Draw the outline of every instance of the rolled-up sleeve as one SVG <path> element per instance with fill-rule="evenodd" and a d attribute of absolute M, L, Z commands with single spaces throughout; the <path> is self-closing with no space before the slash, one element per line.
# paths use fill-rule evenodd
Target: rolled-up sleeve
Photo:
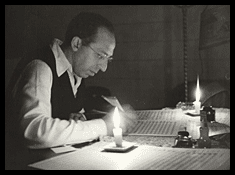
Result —
<path fill-rule="evenodd" d="M 44 62 L 40 60 L 34 60 L 27 65 L 24 71 L 20 77 L 16 85 L 14 90 L 17 95 L 15 99 L 19 105 L 20 113 L 19 115 L 20 119 L 20 129 L 24 136 L 26 143 L 27 147 L 32 148 L 45 148 L 57 146 L 66 144 L 77 143 L 90 140 L 96 139 L 102 135 L 106 135 L 107 129 L 105 123 L 102 119 L 97 119 L 88 121 L 84 121 L 64 120 L 52 117 L 51 102 L 51 92 L 52 82 L 53 76 L 50 67 Z"/>

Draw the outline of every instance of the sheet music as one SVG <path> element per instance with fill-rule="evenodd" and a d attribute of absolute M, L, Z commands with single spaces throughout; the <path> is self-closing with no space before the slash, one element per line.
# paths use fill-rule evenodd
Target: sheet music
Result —
<path fill-rule="evenodd" d="M 189 169 L 189 170 L 198 169 L 210 170 L 211 169 L 230 169 L 230 149 L 198 149 L 176 148 L 166 148 L 151 146 L 144 145 L 140 145 L 136 148 L 126 153 L 122 153 L 104 152 L 103 149 L 105 145 L 110 144 L 101 142 L 93 145 L 87 148 L 57 156 L 46 160 L 31 164 L 28 166 L 34 168 L 48 170 L 115 170 L 119 169 L 128 170 L 152 170 L 150 169 L 159 170 L 167 169 L 169 170 L 180 169 L 184 170 Z"/>
<path fill-rule="evenodd" d="M 130 168 L 132 169 L 147 170 L 206 170 L 225 169 L 230 167 L 230 150 L 226 149 L 202 149 L 168 148 L 161 148 L 149 146 L 145 148 L 145 153 L 145 154 L 150 157 L 136 166 L 134 165 Z M 146 153 L 147 150 L 148 153 Z"/>
<path fill-rule="evenodd" d="M 138 111 L 135 112 L 138 116 L 138 122 L 134 129 L 128 134 L 130 135 L 140 135 L 159 136 L 176 136 L 181 124 L 182 113 L 181 110 L 142 110 Z"/>
<path fill-rule="evenodd" d="M 189 133 L 194 139 L 198 139 L 200 135 L 199 129 L 200 127 L 200 116 L 193 117 L 185 114 L 179 109 L 165 109 L 161 110 L 137 110 L 136 113 L 138 116 L 138 122 L 134 129 L 128 135 L 135 135 L 158 136 L 176 136 L 179 130 L 185 130 L 182 128 L 186 127 L 186 129 Z M 222 108 L 215 108 L 216 111 L 215 116 L 216 122 L 209 124 L 209 136 L 226 133 L 230 133 L 230 109 Z"/>

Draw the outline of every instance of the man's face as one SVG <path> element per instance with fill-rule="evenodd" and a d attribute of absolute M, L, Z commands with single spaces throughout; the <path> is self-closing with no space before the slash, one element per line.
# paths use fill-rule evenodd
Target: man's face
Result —
<path fill-rule="evenodd" d="M 107 30 L 104 28 L 99 28 L 98 31 L 95 41 L 86 46 L 82 45 L 80 50 L 79 51 L 74 53 L 73 58 L 73 70 L 79 77 L 86 78 L 90 76 L 94 76 L 100 70 L 104 72 L 106 71 L 110 57 L 112 57 L 116 43 L 115 45 L 115 39 L 113 35 Z"/>

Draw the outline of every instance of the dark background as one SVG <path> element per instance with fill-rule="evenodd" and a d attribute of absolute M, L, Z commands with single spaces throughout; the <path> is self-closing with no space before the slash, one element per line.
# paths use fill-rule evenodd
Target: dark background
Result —
<path fill-rule="evenodd" d="M 184 53 L 183 14 L 180 6 L 172 5 L 5 5 L 5 89 L 15 66 L 21 57 L 25 52 L 47 44 L 55 37 L 63 40 L 65 31 L 68 23 L 75 15 L 81 11 L 90 11 L 98 13 L 104 16 L 113 22 L 115 27 L 117 39 L 117 46 L 114 53 L 115 60 L 110 64 L 106 73 L 100 73 L 95 77 L 87 78 L 87 85 L 96 85 L 106 87 L 118 98 L 121 103 L 129 103 L 136 109 L 157 109 L 166 106 L 167 102 L 167 97 L 176 87 L 184 85 Z M 197 74 L 201 80 L 210 81 L 222 81 L 226 79 L 225 76 L 230 77 L 230 5 L 226 6 L 218 5 L 194 5 L 187 8 L 187 14 L 186 18 L 187 24 L 187 54 L 188 70 L 187 74 L 189 82 L 196 82 Z M 212 30 L 208 35 L 204 33 L 204 37 L 210 36 L 213 38 L 208 42 L 210 47 L 199 50 L 201 29 L 202 25 L 208 30 Z M 218 16 L 221 11 L 229 14 L 229 18 L 223 19 Z M 201 18 L 203 10 L 207 10 L 206 20 Z M 210 42 L 219 43 L 210 46 Z M 176 101 L 179 99 L 171 99 Z"/>

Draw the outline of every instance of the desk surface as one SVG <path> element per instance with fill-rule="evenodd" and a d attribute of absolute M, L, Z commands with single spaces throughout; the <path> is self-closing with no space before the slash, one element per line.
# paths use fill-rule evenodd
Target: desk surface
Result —
<path fill-rule="evenodd" d="M 172 170 L 176 169 L 183 170 L 189 169 L 190 170 L 214 170 L 216 169 L 221 170 L 230 169 L 230 149 L 218 149 L 214 148 L 208 149 L 177 148 L 170 148 L 160 147 L 145 145 L 138 145 L 138 144 L 128 151 L 123 153 L 105 151 L 104 148 L 110 143 L 104 142 L 97 142 L 90 146 L 49 159 L 42 161 L 29 165 L 31 167 L 47 170 L 114 170 L 118 169 L 125 170 L 125 169 L 130 170 L 159 170 L 164 169 L 168 170 Z"/>
<path fill-rule="evenodd" d="M 28 165 L 36 162 L 50 158 L 57 156 L 68 154 L 69 153 L 62 153 L 58 154 L 54 153 L 51 149 L 35 150 L 30 150 L 26 149 L 23 151 L 13 159 L 8 160 L 12 166 L 8 167 L 5 167 L 5 169 L 33 169 L 29 167 L 28 166 Z M 174 141 L 175 137 L 171 136 L 163 137 L 165 136 L 151 136 L 131 135 L 127 135 L 129 136 L 125 136 L 122 138 L 126 141 L 134 142 L 140 145 L 147 145 L 152 146 L 165 148 L 166 147 L 170 148 L 174 145 Z M 220 142 L 213 140 L 212 141 L 212 148 L 217 148 L 228 149 L 227 145 L 225 145 Z M 110 137 L 106 136 L 100 139 L 102 140 L 100 142 L 106 143 L 109 142 L 113 142 L 113 137 Z M 6 160 L 6 154 L 7 150 L 5 148 L 5 162 Z M 91 146 L 87 146 L 88 149 Z M 230 167 L 230 161 L 229 163 L 229 169 Z M 229 116 L 230 118 L 230 113 Z M 185 148 L 180 148 L 183 149 Z"/>
<path fill-rule="evenodd" d="M 35 168 L 29 167 L 28 168 L 28 164 L 34 163 L 40 161 L 50 158 L 62 155 L 68 153 L 55 153 L 50 149 L 34 150 L 30 150 L 29 149 L 22 151 L 17 157 L 17 158 L 12 161 L 12 167 L 5 168 L 8 169 L 22 169 L 30 170 Z M 174 141 L 175 137 L 170 137 L 150 136 L 125 136 L 124 135 L 123 140 L 131 142 L 134 142 L 140 145 L 146 145 L 159 147 L 166 148 L 166 147 L 170 148 L 174 145 Z M 225 145 L 220 143 L 220 142 L 212 140 L 212 148 L 222 148 L 227 149 L 229 148 Z M 110 143 L 114 141 L 113 137 L 105 136 L 107 137 L 102 138 L 100 142 L 106 143 Z M 91 146 L 85 146 L 88 148 Z M 185 148 L 180 148 L 183 149 Z"/>

